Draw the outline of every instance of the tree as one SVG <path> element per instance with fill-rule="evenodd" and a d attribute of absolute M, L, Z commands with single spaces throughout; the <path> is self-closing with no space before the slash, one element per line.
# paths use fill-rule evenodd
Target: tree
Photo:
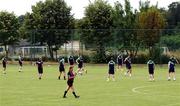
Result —
<path fill-rule="evenodd" d="M 158 7 L 151 6 L 153 7 L 150 7 L 147 11 L 143 11 L 139 13 L 137 19 L 138 23 L 138 27 L 140 30 L 138 32 L 138 39 L 143 41 L 143 42 L 149 49 L 150 57 L 152 57 L 153 47 L 157 43 L 160 41 L 160 37 L 161 31 L 160 29 L 164 28 L 165 24 L 165 20 L 164 18 L 157 8 Z"/>
<path fill-rule="evenodd" d="M 168 23 L 168 27 L 170 28 L 174 28 L 179 25 L 177 24 L 180 23 L 180 13 L 179 15 L 180 11 L 180 2 L 175 2 L 171 3 L 168 7 L 169 7 L 167 19 Z"/>
<path fill-rule="evenodd" d="M 72 14 L 71 13 L 71 7 L 67 6 L 67 5 L 64 0 L 47 0 L 44 2 L 40 1 L 34 6 L 32 6 L 32 12 L 31 14 L 29 13 L 26 14 L 25 23 L 25 27 L 32 32 L 33 35 L 35 40 L 34 42 L 46 43 L 48 45 L 51 58 L 53 59 L 54 58 L 53 53 L 53 49 L 57 54 L 57 50 L 60 46 L 61 45 L 68 42 L 70 39 L 72 30 L 69 30 L 74 28 L 74 19 Z M 32 37 L 32 35 L 28 37 L 31 39 Z M 34 36 L 35 35 L 37 36 Z"/>
<path fill-rule="evenodd" d="M 85 16 L 80 27 L 81 27 L 82 31 L 82 33 L 81 37 L 85 42 L 90 44 L 94 44 L 96 49 L 97 54 L 96 56 L 97 62 L 102 62 L 106 61 L 105 48 L 105 47 L 112 38 L 112 35 L 110 30 L 112 26 L 112 18 L 111 16 L 112 12 L 112 8 L 106 1 L 100 0 L 95 0 L 94 3 L 91 3 L 86 7 L 85 12 Z"/>
<path fill-rule="evenodd" d="M 18 31 L 19 25 L 18 18 L 13 14 L 15 13 L 9 13 L 5 11 L 1 11 L 3 12 L 0 12 L 0 45 L 3 45 L 5 48 L 6 53 L 6 57 L 8 57 L 8 54 L 7 45 L 11 45 L 16 43 L 18 40 Z"/>
<path fill-rule="evenodd" d="M 115 2 L 112 14 L 113 22 L 113 35 L 115 40 L 113 41 L 119 50 L 122 49 L 126 50 L 126 52 L 132 54 L 136 55 L 138 48 L 139 43 L 136 39 L 136 34 L 134 30 L 133 30 L 136 26 L 136 11 L 134 12 L 133 13 L 131 5 L 129 1 L 130 0 L 125 0 L 124 10 L 123 7 L 119 2 Z"/>

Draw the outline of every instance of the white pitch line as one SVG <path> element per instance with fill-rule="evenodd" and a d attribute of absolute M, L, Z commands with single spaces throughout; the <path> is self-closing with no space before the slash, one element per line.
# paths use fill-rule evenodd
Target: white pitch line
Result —
<path fill-rule="evenodd" d="M 154 96 L 149 94 L 151 93 L 147 93 L 139 91 L 138 89 L 146 88 L 150 87 L 163 86 L 167 86 L 167 83 L 166 85 L 164 84 L 162 85 L 153 85 L 143 86 L 139 86 L 132 89 L 132 92 L 140 94 L 148 95 L 149 96 Z M 158 93 L 158 96 L 165 96 L 174 97 L 178 97 L 180 96 L 172 95 L 159 95 Z M 171 85 L 180 85 L 180 84 L 168 84 Z"/>
<path fill-rule="evenodd" d="M 180 103 L 174 103 L 176 104 L 172 104 L 162 105 L 163 106 L 175 106 L 180 105 Z"/>

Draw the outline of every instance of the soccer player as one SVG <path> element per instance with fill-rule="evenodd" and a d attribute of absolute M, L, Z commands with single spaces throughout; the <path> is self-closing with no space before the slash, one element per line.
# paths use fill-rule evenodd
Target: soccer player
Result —
<path fill-rule="evenodd" d="M 114 72 L 115 63 L 112 58 L 111 59 L 108 64 L 109 68 L 108 72 L 108 76 L 107 81 L 109 81 L 110 77 L 111 76 L 112 76 L 112 80 L 115 81 L 115 75 L 114 77 L 115 70 Z"/>
<path fill-rule="evenodd" d="M 19 64 L 19 72 L 22 72 L 22 62 L 23 64 L 22 60 L 22 56 L 20 55 L 18 60 Z"/>
<path fill-rule="evenodd" d="M 77 69 L 78 74 L 83 75 L 81 74 L 85 71 L 87 74 L 87 69 L 86 71 L 83 67 L 83 60 L 82 56 L 78 56 L 80 57 L 76 60 L 76 62 L 78 65 L 78 71 Z"/>
<path fill-rule="evenodd" d="M 149 74 L 149 79 L 150 81 L 154 81 L 154 74 L 155 64 L 151 59 L 147 62 Z"/>
<path fill-rule="evenodd" d="M 117 60 L 118 70 L 121 69 L 122 70 L 123 61 L 123 57 L 121 53 L 119 56 L 118 54 Z"/>
<path fill-rule="evenodd" d="M 126 57 L 124 61 L 126 65 L 127 72 L 124 74 L 127 75 L 129 74 L 130 78 L 132 75 L 132 71 L 131 67 L 132 69 L 131 64 L 131 59 L 129 55 L 128 57 Z"/>
<path fill-rule="evenodd" d="M 65 71 L 64 62 L 65 61 L 63 57 L 60 59 L 59 60 L 59 71 L 60 73 L 58 78 L 60 81 L 60 79 L 62 72 L 64 76 L 64 80 L 66 80 L 66 76 L 65 73 L 66 75 Z"/>
<path fill-rule="evenodd" d="M 172 80 L 171 79 L 172 76 L 173 78 L 174 82 L 176 80 L 175 71 L 175 64 L 178 63 L 180 63 L 173 57 L 175 56 L 173 56 L 168 63 L 169 72 L 168 75 L 168 81 Z"/>
<path fill-rule="evenodd" d="M 3 74 L 6 74 L 6 70 L 7 58 L 5 56 L 2 60 L 3 68 Z"/>
<path fill-rule="evenodd" d="M 38 68 L 38 74 L 40 80 L 42 78 L 43 70 L 43 62 L 41 58 L 39 58 L 37 62 L 36 60 L 36 64 Z"/>
<path fill-rule="evenodd" d="M 74 67 L 74 57 L 73 56 L 69 56 L 68 61 L 68 62 L 70 65 L 70 67 Z"/>
<path fill-rule="evenodd" d="M 65 92 L 64 93 L 63 98 L 67 98 L 66 97 L 67 92 L 71 89 L 73 94 L 75 97 L 75 98 L 79 98 L 81 96 L 77 96 L 74 89 L 73 85 L 74 79 L 76 75 L 77 74 L 73 72 L 73 67 L 70 67 L 69 70 L 68 74 L 66 75 L 68 75 L 68 79 L 67 84 L 68 86 Z"/>

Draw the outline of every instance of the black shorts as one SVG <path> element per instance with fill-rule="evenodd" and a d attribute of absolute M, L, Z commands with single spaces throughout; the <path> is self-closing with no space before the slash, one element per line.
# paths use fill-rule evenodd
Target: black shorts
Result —
<path fill-rule="evenodd" d="M 108 74 L 109 73 L 110 74 L 114 74 L 115 73 L 114 70 L 109 70 Z"/>
<path fill-rule="evenodd" d="M 38 73 L 41 74 L 43 73 L 43 68 L 38 68 Z"/>
<path fill-rule="evenodd" d="M 82 68 L 83 66 L 82 65 L 78 65 L 78 68 Z"/>
<path fill-rule="evenodd" d="M 71 87 L 73 86 L 73 81 L 67 81 L 68 86 Z"/>
<path fill-rule="evenodd" d="M 22 66 L 22 62 L 19 61 L 19 65 Z"/>
<path fill-rule="evenodd" d="M 131 69 L 131 66 L 126 66 L 127 69 Z"/>
<path fill-rule="evenodd" d="M 6 64 L 3 63 L 3 68 L 6 68 Z"/>
<path fill-rule="evenodd" d="M 122 63 L 118 63 L 118 66 L 122 66 Z"/>
<path fill-rule="evenodd" d="M 70 65 L 74 65 L 74 63 L 72 62 L 70 62 Z"/>
<path fill-rule="evenodd" d="M 170 68 L 169 71 L 169 73 L 174 72 L 175 72 L 175 69 L 174 68 Z"/>
<path fill-rule="evenodd" d="M 154 74 L 154 69 L 149 69 L 149 74 Z"/>
<path fill-rule="evenodd" d="M 65 72 L 65 68 L 63 67 L 59 67 L 59 71 L 61 72 Z"/>

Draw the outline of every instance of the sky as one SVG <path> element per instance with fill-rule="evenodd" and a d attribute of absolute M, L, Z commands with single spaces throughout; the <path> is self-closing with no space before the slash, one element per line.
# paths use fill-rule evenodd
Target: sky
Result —
<path fill-rule="evenodd" d="M 31 6 L 36 4 L 36 2 L 41 1 L 46 1 L 44 0 L 0 0 L 0 11 L 5 10 L 9 12 L 14 12 L 17 16 L 25 14 L 27 12 L 31 12 Z M 87 5 L 88 7 L 89 1 L 93 2 L 95 0 L 65 0 L 68 5 L 72 7 L 72 14 L 74 14 L 74 17 L 78 19 L 82 18 L 84 15 L 84 10 Z M 173 2 L 175 1 L 179 1 L 180 3 L 180 0 L 149 0 L 151 1 L 151 4 L 155 5 L 157 2 L 158 1 L 158 5 L 159 7 L 163 7 L 168 8 L 168 5 Z M 139 5 L 139 0 L 130 0 L 131 4 L 131 5 L 134 9 L 138 9 Z M 118 1 L 122 3 L 123 4 L 124 4 L 124 0 L 107 0 L 113 7 L 114 2 Z M 144 1 L 146 0 L 141 0 Z"/>

